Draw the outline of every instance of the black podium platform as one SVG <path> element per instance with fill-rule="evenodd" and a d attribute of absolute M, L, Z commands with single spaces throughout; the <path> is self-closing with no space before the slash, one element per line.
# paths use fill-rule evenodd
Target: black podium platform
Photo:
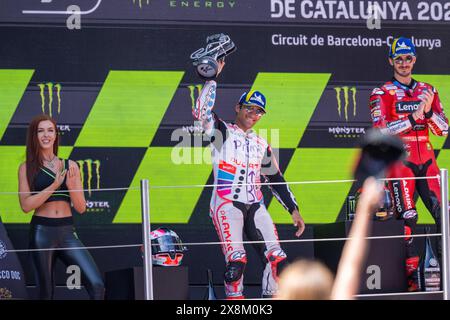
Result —
<path fill-rule="evenodd" d="M 134 267 L 130 268 L 117 270 L 106 272 L 105 277 L 105 300 L 144 300 L 144 282 L 143 267 Z M 153 266 L 153 294 L 154 300 L 187 300 L 189 297 L 188 272 L 188 268 L 183 266 L 175 267 L 159 267 Z"/>
<path fill-rule="evenodd" d="M 370 240 L 366 262 L 362 270 L 361 277 L 360 289 L 359 293 L 363 294 L 407 292 L 407 285 L 405 271 L 405 243 L 403 238 L 396 238 L 392 239 L 384 239 Z M 345 241 L 324 241 L 322 242 L 316 242 L 314 248 L 316 258 L 324 263 L 335 273 L 337 269 Z M 347 221 L 330 224 L 316 225 L 314 232 L 315 239 L 332 238 L 343 238 L 348 237 L 352 222 Z M 404 229 L 403 221 L 392 219 L 385 221 L 373 221 L 370 236 L 382 236 L 403 235 Z"/>

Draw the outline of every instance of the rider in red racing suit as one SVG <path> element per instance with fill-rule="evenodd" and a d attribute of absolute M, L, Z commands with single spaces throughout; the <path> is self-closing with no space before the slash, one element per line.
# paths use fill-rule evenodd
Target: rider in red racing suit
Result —
<path fill-rule="evenodd" d="M 439 169 L 437 165 L 433 148 L 429 140 L 429 130 L 436 135 L 445 137 L 448 133 L 448 121 L 445 115 L 436 89 L 427 83 L 419 82 L 411 78 L 412 66 L 416 60 L 414 45 L 409 39 L 399 38 L 394 41 L 391 48 L 390 61 L 394 68 L 394 78 L 380 87 L 373 90 L 369 102 L 373 126 L 381 129 L 388 133 L 400 136 L 407 152 L 407 157 L 404 161 L 394 165 L 387 174 L 388 178 L 413 177 L 435 177 L 439 175 Z M 423 201 L 435 220 L 438 230 L 440 230 L 440 206 L 441 202 L 439 180 L 435 179 L 417 180 L 399 180 L 389 181 L 389 187 L 392 195 L 397 216 L 405 221 L 405 235 L 415 234 L 415 227 L 418 218 L 414 200 L 414 195 L 416 188 Z M 409 291 L 418 291 L 417 269 L 419 262 L 419 257 L 413 245 L 413 237 L 405 237 L 407 251 L 406 270 Z"/>

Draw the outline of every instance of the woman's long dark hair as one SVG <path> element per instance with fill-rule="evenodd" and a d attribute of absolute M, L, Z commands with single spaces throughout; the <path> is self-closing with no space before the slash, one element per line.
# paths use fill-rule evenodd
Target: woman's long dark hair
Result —
<path fill-rule="evenodd" d="M 40 151 L 40 145 L 37 136 L 39 123 L 43 121 L 49 121 L 53 123 L 55 130 L 56 135 L 53 147 L 53 152 L 57 157 L 58 153 L 59 139 L 58 129 L 55 120 L 47 115 L 43 114 L 33 118 L 29 125 L 27 134 L 26 149 L 26 164 L 27 180 L 31 191 L 35 191 L 34 188 L 34 180 L 36 175 L 40 169 L 43 165 L 43 160 L 42 155 Z"/>

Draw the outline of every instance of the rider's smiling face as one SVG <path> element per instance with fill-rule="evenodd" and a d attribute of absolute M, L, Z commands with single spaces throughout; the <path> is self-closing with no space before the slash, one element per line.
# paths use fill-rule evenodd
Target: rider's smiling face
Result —
<path fill-rule="evenodd" d="M 242 130 L 246 131 L 252 128 L 261 118 L 264 114 L 264 111 L 260 108 L 256 106 L 243 106 L 238 104 L 235 108 L 236 112 L 236 118 L 235 122 Z"/>
<path fill-rule="evenodd" d="M 406 77 L 411 75 L 413 67 L 416 61 L 416 57 L 408 54 L 409 55 L 401 55 L 395 59 L 389 59 L 390 63 L 393 67 L 395 73 L 403 77 Z"/>

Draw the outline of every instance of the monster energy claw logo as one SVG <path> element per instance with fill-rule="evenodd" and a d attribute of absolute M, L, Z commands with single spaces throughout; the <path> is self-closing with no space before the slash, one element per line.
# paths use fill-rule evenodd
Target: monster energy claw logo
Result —
<path fill-rule="evenodd" d="M 353 111 L 353 117 L 357 116 L 356 115 L 356 91 L 357 93 L 356 87 L 352 87 L 344 86 L 342 87 L 334 87 L 334 89 L 336 93 L 337 104 L 337 108 L 338 114 L 341 119 L 342 115 L 342 108 L 343 110 L 344 108 L 344 116 L 346 121 L 348 121 L 348 108 L 350 104 L 349 99 L 349 91 L 353 92 L 352 93 Z M 343 109 L 342 107 L 341 94 L 341 92 L 343 92 L 344 104 Z"/>
<path fill-rule="evenodd" d="M 142 8 L 142 4 L 143 0 L 133 0 L 133 4 L 137 4 L 135 3 L 138 2 L 139 7 Z M 149 5 L 150 0 L 146 0 L 146 4 Z"/>
<path fill-rule="evenodd" d="M 81 173 L 81 182 L 84 188 L 84 183 L 86 180 L 87 184 L 87 187 L 89 196 L 91 196 L 92 189 L 93 175 L 93 169 L 95 166 L 96 188 L 96 189 L 100 189 L 100 166 L 101 164 L 100 160 L 97 160 L 88 159 L 84 160 L 76 160 L 79 165 Z M 86 171 L 85 173 L 85 169 L 86 167 Z M 86 178 L 86 174 L 87 172 L 87 176 Z"/>
<path fill-rule="evenodd" d="M 61 84 L 53 84 L 52 82 L 49 82 L 45 83 L 40 83 L 36 86 L 38 86 L 40 90 L 41 104 L 42 113 L 46 114 L 45 110 L 46 102 L 45 92 L 46 94 L 46 89 L 47 87 L 48 99 L 48 114 L 51 118 L 53 116 L 52 111 L 54 88 L 55 90 L 57 101 L 57 113 L 60 114 L 61 108 L 61 88 L 62 88 Z"/>
<path fill-rule="evenodd" d="M 197 98 L 200 94 L 203 87 L 203 85 L 202 84 L 198 84 L 196 85 L 189 85 L 188 88 L 190 92 L 190 96 L 191 100 L 192 109 L 194 109 L 196 104 L 196 100 Z M 197 91 L 197 96 L 196 98 L 195 91 Z"/>

